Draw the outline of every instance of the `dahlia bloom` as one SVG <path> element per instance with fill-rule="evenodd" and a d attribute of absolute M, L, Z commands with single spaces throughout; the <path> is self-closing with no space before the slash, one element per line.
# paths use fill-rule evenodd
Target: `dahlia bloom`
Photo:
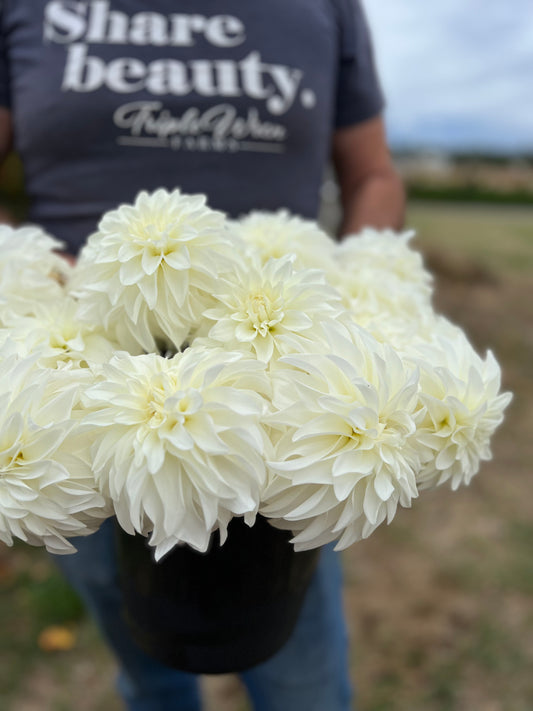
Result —
<path fill-rule="evenodd" d="M 318 323 L 340 317 L 345 313 L 337 292 L 326 284 L 323 272 L 309 269 L 295 270 L 293 264 L 294 258 L 290 255 L 280 259 L 271 259 L 260 267 L 243 261 L 239 269 L 220 281 L 213 294 L 217 304 L 205 312 L 205 318 L 214 322 L 208 333 L 208 338 L 201 343 L 217 346 L 224 345 L 227 349 L 242 350 L 254 353 L 257 358 L 265 362 L 284 354 L 308 348 L 316 337 Z"/>
<path fill-rule="evenodd" d="M 0 343 L 8 339 L 18 344 L 19 354 L 30 355 L 38 350 L 40 367 L 55 368 L 62 364 L 71 364 L 76 367 L 87 367 L 88 363 L 96 363 L 108 361 L 117 346 L 105 336 L 102 326 L 82 321 L 79 316 L 78 303 L 66 294 L 62 294 L 55 300 L 35 301 L 31 309 L 32 313 L 23 316 L 10 312 L 5 314 L 4 327 L 0 329 Z"/>
<path fill-rule="evenodd" d="M 302 219 L 283 209 L 276 212 L 254 211 L 231 223 L 232 230 L 239 236 L 259 264 L 266 264 L 271 258 L 278 259 L 290 254 L 295 256 L 294 264 L 295 268 L 318 268 L 327 272 L 335 269 L 334 252 L 335 243 L 314 221 Z"/>
<path fill-rule="evenodd" d="M 153 354 L 134 356 L 119 352 L 99 370 L 98 382 L 85 392 L 85 402 L 90 411 L 84 422 L 94 440 L 92 455 L 95 473 L 101 488 L 112 498 L 119 523 L 128 533 L 150 534 L 150 542 L 158 559 L 178 543 L 185 543 L 202 552 L 208 548 L 211 533 L 218 528 L 224 540 L 228 523 L 234 515 L 244 515 L 250 525 L 255 519 L 266 477 L 264 458 L 269 446 L 260 421 L 266 406 L 262 393 L 268 393 L 269 382 L 260 363 L 241 354 L 193 347 L 169 359 Z"/>
<path fill-rule="evenodd" d="M 178 190 L 170 192 L 160 189 L 152 194 L 141 192 L 133 205 L 124 205 L 106 214 L 82 251 L 71 285 L 72 292 L 80 300 L 82 316 L 93 322 L 102 321 L 107 329 L 120 341 L 122 346 L 133 352 L 149 352 L 179 349 L 211 300 L 211 293 L 218 277 L 231 266 L 234 242 L 226 229 L 224 215 L 208 208 L 202 195 L 184 195 Z"/>
<path fill-rule="evenodd" d="M 402 346 L 404 333 L 407 341 L 419 330 L 424 333 L 431 329 L 433 311 L 431 305 L 431 276 L 424 267 L 421 256 L 418 252 L 410 248 L 408 244 L 414 233 L 410 232 L 399 234 L 389 230 L 379 231 L 367 228 L 358 234 L 349 236 L 336 246 L 335 255 L 338 269 L 328 274 L 330 280 L 342 296 L 344 304 L 351 312 L 358 323 L 368 329 L 381 341 L 390 338 L 394 345 Z"/>
<path fill-rule="evenodd" d="M 53 371 L 36 367 L 37 356 L 21 358 L 14 353 L 13 343 L 8 343 L 0 351 L 0 540 L 12 546 L 14 536 L 32 545 L 43 545 L 52 553 L 69 553 L 75 550 L 67 538 L 91 534 L 97 529 L 102 519 L 110 515 L 106 500 L 99 491 L 85 457 L 85 440 L 78 432 L 79 416 L 77 410 L 82 381 L 81 371 Z"/>
<path fill-rule="evenodd" d="M 453 490 L 464 484 L 469 484 L 472 478 L 479 471 L 480 462 L 491 459 L 490 439 L 503 419 L 503 414 L 512 397 L 510 393 L 501 393 L 501 370 L 490 350 L 484 360 L 477 354 L 462 331 L 444 319 L 439 319 L 431 342 L 414 344 L 406 358 L 419 367 L 420 374 L 419 411 L 417 438 L 422 456 L 422 465 L 417 477 L 418 487 L 425 490 L 449 482 Z"/>
<path fill-rule="evenodd" d="M 421 255 L 418 251 L 411 248 L 409 244 L 415 233 L 411 231 L 400 233 L 389 230 L 378 230 L 366 228 L 359 233 L 347 236 L 340 242 L 335 245 L 335 256 L 339 264 L 348 270 L 380 272 L 393 276 L 400 282 L 407 284 L 424 299 L 430 298 L 432 291 L 432 275 L 425 269 Z"/>
<path fill-rule="evenodd" d="M 70 275 L 71 267 L 64 259 L 53 251 L 62 248 L 62 243 L 48 235 L 36 226 L 27 226 L 16 229 L 6 225 L 0 225 L 0 326 L 11 313 L 22 315 L 33 312 L 37 294 L 39 300 L 60 298 L 63 294 L 63 285 Z"/>
<path fill-rule="evenodd" d="M 322 354 L 311 353 L 283 357 L 274 373 L 273 405 L 276 411 L 267 419 L 271 426 L 282 430 L 276 445 L 275 457 L 270 463 L 272 474 L 265 495 L 261 512 L 283 527 L 289 527 L 297 533 L 293 541 L 297 549 L 312 548 L 339 537 L 338 549 L 370 534 L 385 518 L 390 522 L 399 504 L 406 506 L 417 496 L 416 475 L 419 465 L 419 456 L 415 441 L 418 374 L 415 368 L 405 366 L 393 349 L 379 343 L 361 329 L 352 326 L 342 335 L 339 328 L 326 328 L 331 352 Z"/>

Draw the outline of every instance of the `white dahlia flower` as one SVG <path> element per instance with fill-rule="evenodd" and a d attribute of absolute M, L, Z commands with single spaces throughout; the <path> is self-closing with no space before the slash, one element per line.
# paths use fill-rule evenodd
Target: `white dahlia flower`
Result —
<path fill-rule="evenodd" d="M 412 333 L 419 328 L 425 333 L 431 312 L 431 276 L 424 268 L 420 254 L 407 245 L 413 233 L 398 234 L 391 231 L 378 231 L 366 229 L 362 233 L 345 238 L 336 248 L 337 270 L 329 274 L 330 281 L 339 291 L 347 308 L 351 311 L 357 323 L 369 330 L 380 340 L 387 340 L 389 333 L 391 338 L 401 344 L 402 323 L 406 325 L 405 331 Z"/>
<path fill-rule="evenodd" d="M 357 323 L 367 329 L 373 329 L 378 335 L 381 329 L 387 329 L 387 322 L 408 323 L 415 327 L 419 323 L 423 323 L 431 311 L 431 304 L 414 290 L 394 276 L 383 273 L 355 269 L 351 271 L 339 268 L 336 276 L 331 280 L 333 285 L 341 295 L 344 305 L 352 314 Z M 393 332 L 396 330 L 392 324 L 389 330 Z"/>
<path fill-rule="evenodd" d="M 14 536 L 32 545 L 43 545 L 52 553 L 69 553 L 75 550 L 67 538 L 91 534 L 97 529 L 102 519 L 111 514 L 105 499 L 98 490 L 85 456 L 86 442 L 78 431 L 79 415 L 77 411 L 81 381 L 78 371 L 52 371 L 35 367 L 36 357 L 21 359 L 15 355 L 7 355 L 12 349 L 10 343 L 0 350 L 0 540 L 12 546 Z"/>
<path fill-rule="evenodd" d="M 325 328 L 329 333 L 330 350 L 328 354 L 305 354 L 283 357 L 273 374 L 274 384 L 273 404 L 277 411 L 268 418 L 270 425 L 284 430 L 276 444 L 276 457 L 271 463 L 272 474 L 260 512 L 278 521 L 278 525 L 298 532 L 293 541 L 297 549 L 311 548 L 339 538 L 338 548 L 342 548 L 369 534 L 386 519 L 390 522 L 399 504 L 409 506 L 412 498 L 417 496 L 415 477 L 419 464 L 419 456 L 413 441 L 417 400 L 418 376 L 416 369 L 406 367 L 392 348 L 381 345 L 358 327 L 352 327 L 342 336 L 338 328 Z"/>
<path fill-rule="evenodd" d="M 279 259 L 270 259 L 263 267 L 247 263 L 220 281 L 214 295 L 218 304 L 205 312 L 205 318 L 215 322 L 209 331 L 207 340 L 201 341 L 208 345 L 223 345 L 228 349 L 242 350 L 254 353 L 258 359 L 268 362 L 284 354 L 308 349 L 317 337 L 317 327 L 321 322 L 339 318 L 345 313 L 338 293 L 326 283 L 323 272 L 309 269 L 294 270 L 293 255 Z"/>
<path fill-rule="evenodd" d="M 389 344 L 399 353 L 409 352 L 414 344 L 431 340 L 437 317 L 431 306 L 418 303 L 416 309 L 410 313 L 406 312 L 403 317 L 398 313 L 393 315 L 385 310 L 378 314 L 365 312 L 362 308 L 356 312 L 351 310 L 352 318 L 375 338 L 379 342 Z"/>
<path fill-rule="evenodd" d="M 411 231 L 400 233 L 389 230 L 378 230 L 366 228 L 359 233 L 344 237 L 342 241 L 336 244 L 335 256 L 338 262 L 344 269 L 357 271 L 368 270 L 374 273 L 385 273 L 408 285 L 414 290 L 419 292 L 422 297 L 430 298 L 432 290 L 432 275 L 425 269 L 421 255 L 417 250 L 410 248 L 409 243 L 415 233 Z"/>
<path fill-rule="evenodd" d="M 65 260 L 53 251 L 62 248 L 62 243 L 48 235 L 36 226 L 13 228 L 6 225 L 0 225 L 0 326 L 10 313 L 21 314 L 32 313 L 35 302 L 39 300 L 61 298 L 63 294 L 63 285 L 68 278 L 72 267 Z"/>
<path fill-rule="evenodd" d="M 128 532 L 151 533 L 150 544 L 156 547 L 155 554 L 158 559 L 177 544 L 185 543 L 200 551 L 207 549 L 212 531 L 219 529 L 223 541 L 227 526 L 233 515 L 244 515 L 249 525 L 254 522 L 265 480 L 264 450 L 268 443 L 261 424 L 265 401 L 259 393 L 267 392 L 270 385 L 261 363 L 240 354 L 193 347 L 169 359 L 153 354 L 134 356 L 119 352 L 101 371 L 100 381 L 86 392 L 86 403 L 93 411 L 85 420 L 93 438 L 93 464 L 99 484 L 112 498 L 119 523 Z"/>
<path fill-rule="evenodd" d="M 106 337 L 101 325 L 86 323 L 79 318 L 78 303 L 64 293 L 60 298 L 45 301 L 35 300 L 31 315 L 22 316 L 11 313 L 5 317 L 5 328 L 0 329 L 0 343 L 8 339 L 18 344 L 19 355 L 29 355 L 38 350 L 40 367 L 55 368 L 63 364 L 70 364 L 76 367 L 86 367 L 88 363 L 102 363 L 109 359 L 118 346 Z"/>
<path fill-rule="evenodd" d="M 419 422 L 416 436 L 423 465 L 417 477 L 419 489 L 426 489 L 449 482 L 454 490 L 462 484 L 469 484 L 472 478 L 479 471 L 480 462 L 491 458 L 490 439 L 498 425 L 502 422 L 504 411 L 512 397 L 510 393 L 500 393 L 501 379 L 500 367 L 490 350 L 484 360 L 477 354 L 461 329 L 442 318 L 438 322 L 433 340 L 425 344 L 413 344 L 408 358 L 420 368 Z"/>
<path fill-rule="evenodd" d="M 335 243 L 314 221 L 302 219 L 283 209 L 276 212 L 254 211 L 231 223 L 232 229 L 244 242 L 259 263 L 264 264 L 272 258 L 276 259 L 281 258 L 289 254 L 295 255 L 295 268 L 319 268 L 327 272 L 331 269 L 335 269 L 334 252 Z"/>
<path fill-rule="evenodd" d="M 224 214 L 208 209 L 203 195 L 184 195 L 178 189 L 171 192 L 160 189 L 152 194 L 141 192 L 133 205 L 124 205 L 104 215 L 95 234 L 90 236 L 77 265 L 71 288 L 82 304 L 83 313 L 91 321 L 102 320 L 107 330 L 115 331 L 124 348 L 151 351 L 180 348 L 190 331 L 211 301 L 211 293 L 219 275 L 231 266 L 234 244 L 226 228 Z"/>

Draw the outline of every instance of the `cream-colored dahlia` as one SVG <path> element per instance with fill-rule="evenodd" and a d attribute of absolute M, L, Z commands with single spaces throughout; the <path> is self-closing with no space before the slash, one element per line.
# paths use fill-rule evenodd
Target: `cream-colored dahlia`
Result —
<path fill-rule="evenodd" d="M 398 329 L 394 326 L 395 322 L 401 326 L 402 321 L 408 329 L 410 324 L 415 328 L 425 323 L 432 312 L 430 303 L 419 293 L 393 275 L 382 272 L 372 272 L 372 270 L 342 269 L 340 268 L 332 282 L 341 295 L 344 305 L 352 314 L 357 323 L 367 329 L 372 329 L 379 338 L 380 331 L 395 333 Z M 387 322 L 392 325 L 387 328 Z"/>
<path fill-rule="evenodd" d="M 387 274 L 410 286 L 415 291 L 419 292 L 422 298 L 430 298 L 432 291 L 432 275 L 425 269 L 421 254 L 409 246 L 409 242 L 414 236 L 414 231 L 400 233 L 389 230 L 380 230 L 365 228 L 359 233 L 344 237 L 342 241 L 335 244 L 335 257 L 343 269 L 359 272 L 369 270 L 374 273 L 380 273 Z"/>
<path fill-rule="evenodd" d="M 293 355 L 282 358 L 273 374 L 274 384 L 273 405 L 276 410 L 268 420 L 272 426 L 282 430 L 271 466 L 272 474 L 260 512 L 298 533 L 293 541 L 298 549 L 311 548 L 331 540 L 339 539 L 338 547 L 342 548 L 369 534 L 383 521 L 392 519 L 399 504 L 407 507 L 417 494 L 415 478 L 419 465 L 419 455 L 412 437 L 416 429 L 418 378 L 416 369 L 405 366 L 393 349 L 379 343 L 361 329 L 353 326 L 342 335 L 338 328 L 328 328 L 330 348 L 329 353 Z"/>
<path fill-rule="evenodd" d="M 207 549 L 212 531 L 219 529 L 223 540 L 231 517 L 244 515 L 249 525 L 254 522 L 265 481 L 264 455 L 268 445 L 261 421 L 266 405 L 262 393 L 267 393 L 270 386 L 262 365 L 256 360 L 216 349 L 207 350 L 194 346 L 168 360 L 156 354 L 134 356 L 120 352 L 100 371 L 99 382 L 86 392 L 86 402 L 91 411 L 85 421 L 93 439 L 93 466 L 101 487 L 112 499 L 119 522 L 126 531 L 151 534 L 150 542 L 158 559 L 177 544 L 185 543 L 202 552 Z"/>
<path fill-rule="evenodd" d="M 71 364 L 75 367 L 86 367 L 88 363 L 103 363 L 109 359 L 118 346 L 106 337 L 101 324 L 87 323 L 80 319 L 78 303 L 64 293 L 56 299 L 43 301 L 35 299 L 30 314 L 23 316 L 11 312 L 5 316 L 4 328 L 0 328 L 0 343 L 8 339 L 17 343 L 20 355 L 28 355 L 39 351 L 39 366 L 49 368 L 54 368 L 66 364 Z"/>
<path fill-rule="evenodd" d="M 370 313 L 362 308 L 350 311 L 352 318 L 378 341 L 392 346 L 399 354 L 410 351 L 414 344 L 431 340 L 433 331 L 438 317 L 430 306 L 419 303 L 417 308 L 410 313 L 406 312 L 403 317 L 398 313 L 392 314 L 384 309 L 381 313 Z"/>
<path fill-rule="evenodd" d="M 48 235 L 36 226 L 27 226 L 16 229 L 6 225 L 0 225 L 0 326 L 13 314 L 18 315 L 31 314 L 37 301 L 60 298 L 63 294 L 63 285 L 69 277 L 71 266 L 54 251 L 62 248 L 62 243 Z"/>
<path fill-rule="evenodd" d="M 319 333 L 318 327 L 321 322 L 336 319 L 347 318 L 339 294 L 326 283 L 323 272 L 309 269 L 294 270 L 292 255 L 279 259 L 271 259 L 261 266 L 243 260 L 242 266 L 220 281 L 214 293 L 217 304 L 205 312 L 205 318 L 214 323 L 201 343 L 254 353 L 258 359 L 268 362 L 282 355 L 311 348 Z"/>
<path fill-rule="evenodd" d="M 491 459 L 490 440 L 494 432 L 503 419 L 503 414 L 512 397 L 510 393 L 501 393 L 501 373 L 499 365 L 489 350 L 484 360 L 477 354 L 461 329 L 442 318 L 437 321 L 433 339 L 428 343 L 414 343 L 407 357 L 420 369 L 419 419 L 416 437 L 423 464 L 417 478 L 419 489 L 426 489 L 449 482 L 454 490 L 462 484 L 469 484 L 472 478 L 479 471 L 480 462 Z"/>
<path fill-rule="evenodd" d="M 231 223 L 232 228 L 248 247 L 250 252 L 260 264 L 265 264 L 272 258 L 277 259 L 282 258 L 289 254 L 295 255 L 294 265 L 296 269 L 305 268 L 318 268 L 327 272 L 331 269 L 335 269 L 334 252 L 335 246 L 333 240 L 313 221 L 303 219 L 290 213 L 283 209 L 276 212 L 254 211 Z"/>
<path fill-rule="evenodd" d="M 22 358 L 15 355 L 12 341 L 0 350 L 0 540 L 11 546 L 14 537 L 33 545 L 43 545 L 52 553 L 69 553 L 75 550 L 67 538 L 91 534 L 111 512 L 104 497 L 100 493 L 86 459 L 86 441 L 79 431 L 79 415 L 77 411 L 80 392 L 86 378 L 81 372 L 72 370 L 54 371 L 36 367 L 37 356 Z"/>
<path fill-rule="evenodd" d="M 187 336 L 211 301 L 211 295 L 219 275 L 227 271 L 232 262 L 235 243 L 226 228 L 224 214 L 207 208 L 204 195 L 186 195 L 177 190 L 170 192 L 160 189 L 151 194 L 141 191 L 133 205 L 124 205 L 106 214 L 82 251 L 71 285 L 72 292 L 80 299 L 83 316 L 92 321 L 101 321 L 125 349 L 133 352 L 174 350 L 180 348 Z"/>
<path fill-rule="evenodd" d="M 424 268 L 420 254 L 409 247 L 408 243 L 414 233 L 399 234 L 388 230 L 384 231 L 365 229 L 360 234 L 349 236 L 336 246 L 337 271 L 328 273 L 329 279 L 342 296 L 346 308 L 350 310 L 358 324 L 371 331 L 378 340 L 390 341 L 399 346 L 403 344 L 402 331 L 405 330 L 407 340 L 419 330 L 424 334 L 432 327 L 431 276 Z"/>

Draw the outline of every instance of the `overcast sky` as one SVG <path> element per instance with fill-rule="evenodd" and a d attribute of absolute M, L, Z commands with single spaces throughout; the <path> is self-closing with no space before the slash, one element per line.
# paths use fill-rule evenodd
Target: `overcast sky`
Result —
<path fill-rule="evenodd" d="M 378 65 L 387 100 L 387 123 L 391 142 L 395 147 L 410 146 L 434 148 L 475 149 L 498 151 L 533 152 L 533 0 L 363 0 L 373 33 Z"/>

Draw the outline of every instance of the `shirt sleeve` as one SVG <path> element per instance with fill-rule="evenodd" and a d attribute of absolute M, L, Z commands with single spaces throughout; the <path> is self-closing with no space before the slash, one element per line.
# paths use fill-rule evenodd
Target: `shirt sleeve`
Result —
<path fill-rule="evenodd" d="M 371 38 L 366 18 L 359 0 L 337 0 L 340 43 L 338 80 L 337 85 L 335 125 L 341 127 L 359 123 L 380 114 L 384 107 L 384 99 L 376 69 Z"/>
<path fill-rule="evenodd" d="M 0 0 L 0 107 L 10 107 L 11 103 L 10 83 L 9 78 L 9 70 L 6 51 L 6 42 L 4 26 L 4 1 Z"/>

